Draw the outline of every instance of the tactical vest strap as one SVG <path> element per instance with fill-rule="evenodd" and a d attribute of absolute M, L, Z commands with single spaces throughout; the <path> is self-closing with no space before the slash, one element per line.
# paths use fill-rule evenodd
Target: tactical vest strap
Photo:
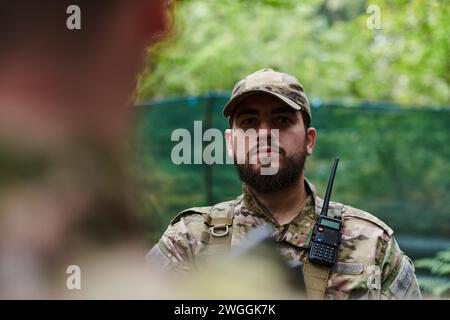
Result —
<path fill-rule="evenodd" d="M 205 215 L 204 222 L 206 229 L 201 234 L 201 240 L 205 246 L 205 251 L 202 253 L 207 256 L 225 254 L 230 251 L 233 223 L 235 203 L 227 210 L 217 210 L 213 207 L 210 213 Z"/>
<path fill-rule="evenodd" d="M 214 217 L 208 214 L 208 215 L 205 216 L 205 224 L 209 226 L 215 226 L 217 227 L 221 225 L 231 225 L 232 219 L 232 217 Z"/>
<path fill-rule="evenodd" d="M 325 292 L 327 287 L 328 279 L 331 268 L 329 267 L 311 263 L 306 258 L 304 265 L 304 276 L 306 291 L 306 295 L 308 299 L 317 300 L 323 300 L 325 296 Z"/>
<path fill-rule="evenodd" d="M 303 271 L 306 291 L 306 295 L 308 299 L 317 300 L 323 300 L 325 297 L 325 293 L 327 288 L 329 275 L 332 268 L 333 267 L 325 266 L 309 262 L 309 258 L 305 258 Z M 341 204 L 333 204 L 333 206 L 329 208 L 328 215 L 326 215 L 334 218 L 341 217 L 343 212 L 345 211 L 345 206 Z M 316 210 L 317 214 L 320 214 L 320 209 L 324 201 L 316 196 L 316 201 L 319 202 L 319 206 L 316 206 Z M 333 214 L 329 213 L 333 210 Z"/>

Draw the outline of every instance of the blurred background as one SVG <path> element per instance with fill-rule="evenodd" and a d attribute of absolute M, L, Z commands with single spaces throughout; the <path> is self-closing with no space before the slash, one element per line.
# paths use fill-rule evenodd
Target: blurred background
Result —
<path fill-rule="evenodd" d="M 134 175 L 139 187 L 138 212 L 146 222 L 146 238 L 150 246 L 155 243 L 177 212 L 190 207 L 209 205 L 234 198 L 241 193 L 241 185 L 233 165 L 174 165 L 171 160 L 171 150 L 177 143 L 170 140 L 172 130 L 186 127 L 192 134 L 195 120 L 203 120 L 203 131 L 209 128 L 227 129 L 228 123 L 220 114 L 234 84 L 246 75 L 262 68 L 269 67 L 294 75 L 304 86 L 312 106 L 313 124 L 318 130 L 317 145 L 314 154 L 306 162 L 306 175 L 316 187 L 319 195 L 323 196 L 333 159 L 338 155 L 341 160 L 333 191 L 333 199 L 371 212 L 393 228 L 400 246 L 415 262 L 420 285 L 427 297 L 448 297 L 450 293 L 450 45 L 449 35 L 450 7 L 448 1 L 430 1 L 296 0 L 186 0 L 175 2 L 175 27 L 171 37 L 150 49 L 146 71 L 140 76 L 135 111 L 136 125 L 131 143 L 134 165 Z M 379 6 L 381 28 L 368 28 L 368 22 L 374 14 L 366 12 L 369 5 Z"/>

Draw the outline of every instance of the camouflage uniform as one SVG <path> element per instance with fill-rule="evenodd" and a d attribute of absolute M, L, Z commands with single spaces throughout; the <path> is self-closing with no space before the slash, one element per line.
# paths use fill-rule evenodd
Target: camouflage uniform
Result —
<path fill-rule="evenodd" d="M 421 297 L 412 262 L 400 249 L 393 235 L 393 231 L 386 224 L 367 212 L 335 202 L 330 202 L 328 215 L 341 217 L 343 223 L 342 238 L 338 253 L 337 261 L 329 275 L 324 298 L 331 299 L 420 299 Z M 239 245 L 251 229 L 267 223 L 273 226 L 274 230 L 272 236 L 276 243 L 280 252 L 291 267 L 302 267 L 307 258 L 313 227 L 320 213 L 324 201 L 315 195 L 314 187 L 306 180 L 305 187 L 309 194 L 301 212 L 289 224 L 279 225 L 244 185 L 244 194 L 235 200 L 218 204 L 212 207 L 191 208 L 180 213 L 172 222 L 160 240 L 147 255 L 148 260 L 168 269 L 189 270 L 196 258 L 206 252 L 208 247 L 201 237 L 207 229 L 204 216 L 216 212 L 233 210 L 232 234 L 230 246 L 234 247 Z M 303 112 L 311 119 L 310 105 L 301 84 L 293 76 L 268 69 L 263 69 L 252 74 L 237 83 L 233 89 L 231 98 L 224 108 L 223 112 L 225 116 L 231 118 L 233 111 L 243 99 L 253 94 L 267 94 L 277 98 L 296 110 Z"/>
<path fill-rule="evenodd" d="M 329 214 L 341 217 L 343 222 L 342 239 L 336 263 L 329 276 L 325 299 L 420 299 L 421 297 L 412 262 L 400 249 L 393 235 L 393 230 L 380 220 L 367 212 L 336 202 L 330 202 Z M 244 194 L 232 201 L 220 203 L 214 206 L 216 210 L 227 210 L 234 205 L 234 215 L 231 242 L 231 246 L 238 246 L 252 228 L 268 223 L 274 227 L 273 237 L 281 254 L 292 267 L 301 266 L 307 257 L 314 224 L 321 210 L 323 200 L 315 195 L 314 188 L 309 182 L 304 183 L 310 191 L 302 210 L 290 223 L 280 226 L 267 212 L 244 185 Z M 210 212 L 212 207 L 201 207 L 185 210 L 176 217 L 158 242 L 147 256 L 148 261 L 161 264 L 166 268 L 172 268 L 185 271 L 190 269 L 192 262 L 207 248 L 201 240 L 201 233 L 205 230 L 204 215 Z"/>

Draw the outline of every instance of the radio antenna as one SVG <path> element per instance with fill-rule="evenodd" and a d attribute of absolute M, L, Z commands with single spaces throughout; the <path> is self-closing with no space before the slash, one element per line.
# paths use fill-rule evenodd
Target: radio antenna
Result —
<path fill-rule="evenodd" d="M 336 158 L 334 162 L 333 166 L 328 183 L 324 199 L 322 210 L 320 215 L 323 216 L 327 216 L 328 209 L 332 190 L 333 185 L 337 167 L 340 158 Z"/>

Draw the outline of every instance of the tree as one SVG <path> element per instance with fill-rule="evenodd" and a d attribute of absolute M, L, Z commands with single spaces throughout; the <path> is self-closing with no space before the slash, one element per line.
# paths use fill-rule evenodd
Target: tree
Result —
<path fill-rule="evenodd" d="M 346 101 L 389 101 L 409 106 L 436 105 L 448 105 L 450 101 L 450 80 L 449 7 L 442 1 L 398 1 L 380 0 L 369 3 L 380 7 L 381 30 L 367 28 L 367 21 L 371 16 L 366 12 L 368 4 L 364 1 L 322 0 L 288 1 L 274 0 L 259 1 L 214 0 L 190 0 L 178 2 L 175 11 L 176 24 L 173 37 L 149 52 L 148 72 L 141 79 L 139 98 L 146 99 L 163 96 L 186 95 L 195 95 L 214 90 L 229 92 L 235 82 L 244 76 L 260 68 L 269 67 L 282 70 L 297 76 L 304 85 L 309 96 L 324 99 L 340 99 Z"/>

